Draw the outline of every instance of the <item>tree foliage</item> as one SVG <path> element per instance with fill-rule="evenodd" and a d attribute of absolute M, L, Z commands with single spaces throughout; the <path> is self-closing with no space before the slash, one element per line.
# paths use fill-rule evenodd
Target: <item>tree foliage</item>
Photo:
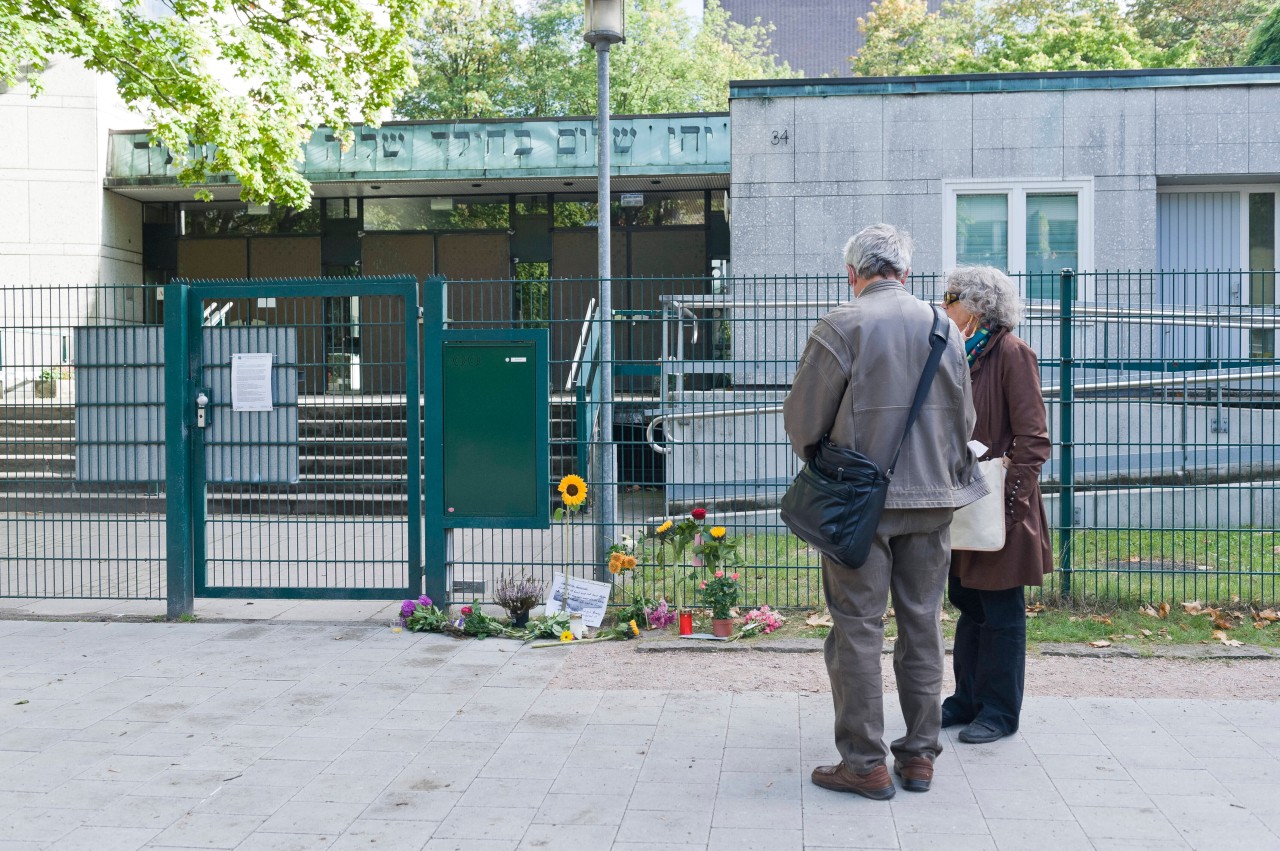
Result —
<path fill-rule="evenodd" d="M 859 24 L 867 43 L 851 61 L 856 74 L 867 75 L 929 74 L 1108 69 L 1179 66 L 1194 61 L 1194 44 L 1183 43 L 1165 50 L 1142 38 L 1114 0 L 1071 0 L 1051 5 L 1033 0 L 1000 0 L 978 4 L 965 0 L 949 0 L 936 12 L 928 11 L 925 0 L 881 0 Z"/>
<path fill-rule="evenodd" d="M 580 0 L 534 0 L 523 13 L 508 0 L 430 0 L 431 30 L 425 31 L 412 48 L 420 83 L 399 102 L 398 112 L 408 118 L 472 118 L 537 115 L 582 115 L 596 112 L 596 59 L 592 47 L 583 41 L 583 6 Z M 737 24 L 714 0 L 709 1 L 700 26 L 684 12 L 678 0 L 631 0 L 627 21 L 627 41 L 611 50 L 611 95 L 613 112 L 621 114 L 719 110 L 727 107 L 728 80 L 738 78 L 766 78 L 790 75 L 792 70 L 770 53 L 767 27 Z M 433 25 L 443 18 L 448 27 Z"/>
<path fill-rule="evenodd" d="M 1171 49 L 1183 44 L 1195 44 L 1196 64 L 1208 67 L 1232 66 L 1242 63 L 1251 33 L 1267 13 L 1268 0 L 1238 0 L 1232 3 L 1221 0 L 1135 0 L 1127 13 L 1140 36 L 1160 48 Z"/>
<path fill-rule="evenodd" d="M 1244 54 L 1242 64 L 1254 66 L 1280 64 L 1280 3 L 1269 11 L 1260 21 L 1252 34 Z"/>
<path fill-rule="evenodd" d="M 418 21 L 423 0 L 147 0 L 12 0 L 0 7 L 0 86 L 28 85 L 34 95 L 41 91 L 41 73 L 60 55 L 81 60 L 88 69 L 114 77 L 123 102 L 142 113 L 154 128 L 153 137 L 171 150 L 185 184 L 205 182 L 210 175 L 229 170 L 239 180 L 242 199 L 259 203 L 275 201 L 300 209 L 310 204 L 310 187 L 296 169 L 300 148 L 319 124 L 330 126 L 349 144 L 351 120 L 374 122 L 414 76 L 405 42 L 409 28 Z"/>

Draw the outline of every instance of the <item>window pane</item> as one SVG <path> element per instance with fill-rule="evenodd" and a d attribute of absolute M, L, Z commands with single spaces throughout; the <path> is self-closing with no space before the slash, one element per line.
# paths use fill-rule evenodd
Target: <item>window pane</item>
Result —
<path fill-rule="evenodd" d="M 1008 269 L 1008 200 L 1006 195 L 958 195 L 956 212 L 957 230 L 957 264 L 990 265 L 1003 270 Z"/>
<path fill-rule="evenodd" d="M 1275 303 L 1275 265 L 1276 261 L 1275 240 L 1276 209 L 1275 194 L 1269 192 L 1249 194 L 1249 269 L 1257 271 L 1250 275 L 1250 305 L 1257 307 L 1272 307 Z M 1256 358 L 1273 358 L 1275 354 L 1275 331 L 1268 329 L 1252 329 L 1250 333 L 1250 356 Z"/>
<path fill-rule="evenodd" d="M 1078 199 L 1075 194 L 1029 195 L 1026 199 L 1026 258 L 1028 278 L 1027 295 L 1031 298 L 1059 298 L 1059 273 L 1065 268 L 1078 269 Z"/>
<path fill-rule="evenodd" d="M 460 196 L 451 197 L 366 198 L 364 204 L 364 228 L 369 231 L 393 231 L 416 230 L 437 231 L 509 229 L 509 203 L 505 196 Z"/>

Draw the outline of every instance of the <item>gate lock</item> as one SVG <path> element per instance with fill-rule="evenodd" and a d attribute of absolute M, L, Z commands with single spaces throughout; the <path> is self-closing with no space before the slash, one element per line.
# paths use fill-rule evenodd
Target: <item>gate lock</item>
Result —
<path fill-rule="evenodd" d="M 196 413 L 196 426 L 204 429 L 207 425 L 207 415 L 206 411 L 209 399 L 205 392 L 201 391 L 197 396 L 195 401 L 197 410 Z"/>

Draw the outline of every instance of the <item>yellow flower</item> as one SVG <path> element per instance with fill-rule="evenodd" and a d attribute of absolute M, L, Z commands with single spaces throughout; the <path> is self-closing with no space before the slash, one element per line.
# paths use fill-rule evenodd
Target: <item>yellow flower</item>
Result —
<path fill-rule="evenodd" d="M 618 574 L 622 569 L 622 568 L 619 562 L 611 560 L 608 566 L 610 573 L 614 574 Z"/>
<path fill-rule="evenodd" d="M 673 526 L 673 520 L 668 519 L 656 528 L 656 534 L 663 534 L 670 530 Z"/>
<path fill-rule="evenodd" d="M 717 526 L 710 529 L 710 534 L 713 539 L 722 539 L 726 534 L 726 528 L 722 526 Z"/>
<path fill-rule="evenodd" d="M 621 560 L 621 567 L 626 570 L 632 570 L 636 567 L 637 561 L 634 556 L 626 555 Z"/>
<path fill-rule="evenodd" d="M 633 620 L 629 621 L 629 626 L 634 636 L 639 636 L 639 630 L 636 622 L 633 618 Z"/>
<path fill-rule="evenodd" d="M 560 636 L 560 642 L 569 642 L 574 640 L 573 632 L 569 631 L 563 631 Z"/>
<path fill-rule="evenodd" d="M 579 476 L 571 474 L 563 477 L 558 486 L 558 490 L 565 505 L 569 507 L 575 507 L 585 502 L 587 491 L 587 486 L 584 480 Z"/>

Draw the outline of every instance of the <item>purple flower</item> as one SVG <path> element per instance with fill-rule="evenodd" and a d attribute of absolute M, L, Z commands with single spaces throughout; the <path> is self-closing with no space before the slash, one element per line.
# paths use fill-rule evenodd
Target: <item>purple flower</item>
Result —
<path fill-rule="evenodd" d="M 417 603 L 425 608 L 429 608 L 432 604 L 432 600 L 426 595 L 423 595 L 418 598 Z"/>
<path fill-rule="evenodd" d="M 400 613 L 401 619 L 406 619 L 412 616 L 419 601 L 411 600 L 404 600 L 401 606 Z"/>

